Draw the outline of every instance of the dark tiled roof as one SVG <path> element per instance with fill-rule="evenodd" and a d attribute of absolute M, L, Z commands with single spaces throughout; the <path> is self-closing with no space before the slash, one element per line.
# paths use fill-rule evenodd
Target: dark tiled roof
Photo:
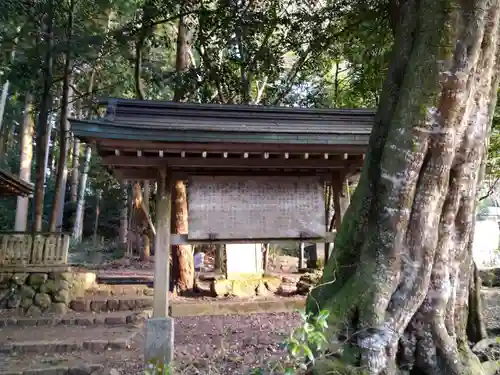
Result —
<path fill-rule="evenodd" d="M 85 141 L 100 139 L 166 142 L 215 143 L 237 143 L 337 145 L 364 147 L 368 145 L 368 141 L 374 119 L 374 111 L 362 109 L 322 109 L 278 107 L 181 103 L 162 101 L 144 101 L 125 99 L 107 99 L 99 101 L 100 105 L 107 105 L 106 114 L 101 118 L 93 120 L 80 120 L 70 119 L 75 136 Z"/>
<path fill-rule="evenodd" d="M 106 121 L 138 127 L 144 127 L 149 129 L 210 131 L 256 133 L 305 133 L 328 134 L 369 134 L 374 120 L 374 111 L 363 109 L 322 109 L 283 107 L 272 107 L 248 105 L 225 105 L 181 103 L 162 101 L 144 101 L 121 99 L 107 99 L 100 102 L 108 106 L 105 117 Z"/>

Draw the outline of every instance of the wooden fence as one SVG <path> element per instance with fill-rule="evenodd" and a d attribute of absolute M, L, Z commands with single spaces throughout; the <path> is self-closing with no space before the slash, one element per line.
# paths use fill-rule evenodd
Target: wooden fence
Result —
<path fill-rule="evenodd" d="M 69 246 L 71 235 L 64 233 L 37 233 L 15 232 L 0 232 L 0 265 L 59 265 L 67 263 Z"/>

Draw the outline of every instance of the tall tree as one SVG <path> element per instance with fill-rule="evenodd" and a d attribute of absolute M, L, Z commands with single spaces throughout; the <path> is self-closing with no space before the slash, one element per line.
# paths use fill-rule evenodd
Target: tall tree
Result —
<path fill-rule="evenodd" d="M 25 102 L 21 134 L 20 149 L 21 151 L 19 176 L 22 180 L 30 182 L 31 178 L 31 173 L 33 150 L 33 136 L 34 132 L 33 111 L 33 96 L 29 93 L 25 93 Z M 27 226 L 29 203 L 29 197 L 17 197 L 17 204 L 15 222 L 15 231 L 23 232 L 27 230 Z"/>
<path fill-rule="evenodd" d="M 128 197 L 128 181 L 121 181 L 120 186 L 121 195 L 120 204 L 120 219 L 119 236 L 118 241 L 121 246 L 125 247 L 127 246 L 128 232 L 131 228 L 128 228 L 128 219 L 129 215 L 128 208 L 129 204 Z"/>
<path fill-rule="evenodd" d="M 140 259 L 143 260 L 149 260 L 151 253 L 150 255 L 151 240 L 149 231 L 145 231 L 143 235 L 143 246 L 142 250 L 140 254 Z M 149 213 L 150 201 L 150 184 L 149 180 L 145 180 L 144 183 L 144 189 L 143 200 L 142 204 L 144 205 L 147 210 L 148 214 Z"/>
<path fill-rule="evenodd" d="M 87 187 L 87 182 L 90 166 L 91 159 L 92 149 L 90 145 L 86 145 L 84 156 L 83 170 L 80 175 L 81 179 L 79 183 L 79 190 L 76 209 L 75 217 L 75 221 L 73 229 L 73 235 L 74 239 L 80 242 L 82 238 L 83 228 L 83 223 L 85 204 L 85 194 Z"/>
<path fill-rule="evenodd" d="M 172 278 L 174 285 L 175 291 L 182 293 L 193 288 L 194 284 L 194 262 L 192 249 L 190 245 L 174 245 L 172 248 Z M 178 24 L 176 64 L 176 87 L 174 97 L 174 101 L 181 101 L 185 99 L 184 86 L 182 80 L 183 73 L 189 68 L 189 61 L 188 57 L 189 45 L 188 29 L 186 23 L 185 17 L 180 17 Z M 188 234 L 188 217 L 187 194 L 185 181 L 175 181 L 173 194 L 172 227 L 173 233 L 180 234 Z"/>
<path fill-rule="evenodd" d="M 49 232 L 56 232 L 57 223 L 59 225 L 59 230 L 61 229 L 64 203 L 65 201 L 68 169 L 67 164 L 69 149 L 69 143 L 70 132 L 68 119 L 70 102 L 73 99 L 71 83 L 72 79 L 72 58 L 71 54 L 72 50 L 73 23 L 75 3 L 75 0 L 70 0 L 68 12 L 68 20 L 66 28 L 66 37 L 65 60 L 63 72 L 63 82 L 61 104 L 61 111 L 59 121 L 59 155 L 56 179 L 56 185 L 51 214 L 49 222 Z"/>
<path fill-rule="evenodd" d="M 36 181 L 34 207 L 35 211 L 35 217 L 33 230 L 36 232 L 42 231 L 44 207 L 44 190 L 46 170 L 46 152 L 49 146 L 49 139 L 50 129 L 49 114 L 52 107 L 52 97 L 53 61 L 53 47 L 55 8 L 53 0 L 48 0 L 46 5 L 47 9 L 45 19 L 45 28 L 44 32 L 46 43 L 46 49 L 43 67 L 43 89 L 40 101 L 36 140 Z"/>
<path fill-rule="evenodd" d="M 450 1 L 400 1 L 395 22 L 395 39 L 391 62 L 380 100 L 364 168 L 357 188 L 336 240 L 334 255 L 325 268 L 322 283 L 309 298 L 308 309 L 316 312 L 318 307 L 331 309 L 332 341 L 340 342 L 345 352 L 340 362 L 330 362 L 330 366 L 350 367 L 353 373 L 370 375 L 404 373 L 424 375 L 480 375 L 485 373 L 477 358 L 470 351 L 466 335 L 467 306 L 472 264 L 468 243 L 473 226 L 478 172 L 485 153 L 483 148 L 490 127 L 497 96 L 498 78 L 500 0 Z"/>

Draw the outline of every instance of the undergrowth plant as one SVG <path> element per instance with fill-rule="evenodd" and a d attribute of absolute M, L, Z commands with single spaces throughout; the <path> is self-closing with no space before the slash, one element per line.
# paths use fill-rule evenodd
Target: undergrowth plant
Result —
<path fill-rule="evenodd" d="M 278 363 L 274 365 L 272 369 L 256 368 L 251 371 L 249 375 L 264 375 L 268 374 L 275 375 L 296 375 L 305 371 L 320 357 L 326 348 L 328 342 L 325 336 L 325 332 L 328 327 L 328 323 L 329 311 L 323 310 L 316 315 L 309 313 L 301 312 L 301 316 L 302 322 L 300 326 L 290 333 L 289 337 L 285 340 L 284 345 L 287 351 L 288 356 Z"/>
<path fill-rule="evenodd" d="M 171 375 L 172 373 L 168 364 L 164 363 L 158 363 L 154 361 L 151 361 L 146 367 L 144 373 L 144 375 Z"/>

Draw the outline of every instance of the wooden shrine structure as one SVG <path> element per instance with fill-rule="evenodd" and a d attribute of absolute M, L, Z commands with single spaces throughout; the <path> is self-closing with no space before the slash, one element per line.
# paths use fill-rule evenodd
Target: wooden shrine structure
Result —
<path fill-rule="evenodd" d="M 34 190 L 34 186 L 30 183 L 22 180 L 6 170 L 0 169 L 0 197 L 26 196 L 32 195 Z"/>
<path fill-rule="evenodd" d="M 265 243 L 287 240 L 329 242 L 333 238 L 326 228 L 324 194 L 324 183 L 332 183 L 339 191 L 344 180 L 362 167 L 375 113 L 369 110 L 310 109 L 279 107 L 198 104 L 118 99 L 106 99 L 99 103 L 107 108 L 104 117 L 87 120 L 70 119 L 73 133 L 80 140 L 94 145 L 103 163 L 118 179 L 133 180 L 157 180 L 154 297 L 153 318 L 146 333 L 170 330 L 168 317 L 169 252 L 171 244 L 199 243 Z M 189 233 L 173 236 L 170 232 L 172 182 L 180 179 L 188 181 Z M 167 359 L 171 358 L 172 343 L 160 342 L 173 339 L 169 332 L 150 340 L 148 359 L 163 353 Z"/>
<path fill-rule="evenodd" d="M 41 265 L 46 266 L 62 265 L 67 263 L 70 235 L 59 233 L 7 232 L 0 232 L 0 266 L 37 266 Z M 0 198 L 11 197 L 24 197 L 31 196 L 34 191 L 34 185 L 19 178 L 6 170 L 0 169 Z"/>

